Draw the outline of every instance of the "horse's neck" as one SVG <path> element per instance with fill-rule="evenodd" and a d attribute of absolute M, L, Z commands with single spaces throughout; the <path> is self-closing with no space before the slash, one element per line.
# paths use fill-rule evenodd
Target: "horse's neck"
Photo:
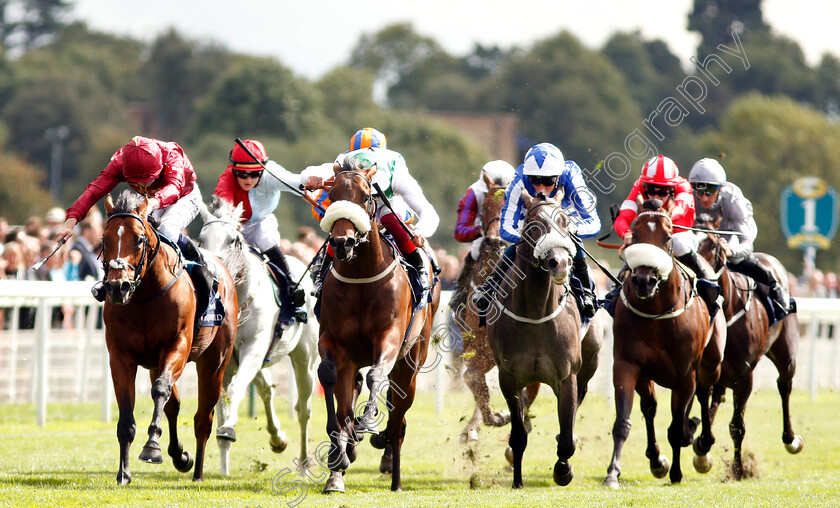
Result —
<path fill-rule="evenodd" d="M 241 277 L 242 283 L 236 285 L 237 295 L 241 305 L 259 286 L 268 275 L 266 267 L 261 257 L 249 250 L 242 251 L 246 261 L 243 265 L 242 273 L 234 275 L 235 279 Z"/>

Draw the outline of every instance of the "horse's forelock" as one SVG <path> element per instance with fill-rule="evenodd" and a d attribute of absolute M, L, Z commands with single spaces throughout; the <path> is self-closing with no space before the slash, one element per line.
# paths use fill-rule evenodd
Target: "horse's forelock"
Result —
<path fill-rule="evenodd" d="M 643 206 L 643 210 L 647 210 L 654 211 L 660 210 L 664 204 L 662 200 L 654 198 L 650 199 L 644 200 Z"/>
<path fill-rule="evenodd" d="M 130 213 L 136 211 L 144 201 L 145 198 L 139 194 L 131 190 L 124 190 L 118 197 L 109 216 L 118 213 Z"/>

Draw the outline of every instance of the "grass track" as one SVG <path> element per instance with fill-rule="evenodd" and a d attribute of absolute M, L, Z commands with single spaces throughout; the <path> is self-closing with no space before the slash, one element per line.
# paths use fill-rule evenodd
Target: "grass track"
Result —
<path fill-rule="evenodd" d="M 572 461 L 576 476 L 569 487 L 557 487 L 552 480 L 557 424 L 554 396 L 544 389 L 534 406 L 534 427 L 524 459 L 525 489 L 511 491 L 512 474 L 503 457 L 508 429 L 483 429 L 481 443 L 464 446 L 457 442 L 464 418 L 473 410 L 468 392 L 449 393 L 443 415 L 434 415 L 432 394 L 420 394 L 408 416 L 408 429 L 403 451 L 403 493 L 390 493 L 390 476 L 378 473 L 379 453 L 366 442 L 360 445 L 359 457 L 347 473 L 347 494 L 322 496 L 320 483 L 306 483 L 309 490 L 297 506 L 308 507 L 532 506 L 837 506 L 840 502 L 840 437 L 837 424 L 840 413 L 840 396 L 824 390 L 815 400 L 796 390 L 791 402 L 794 430 L 805 438 L 805 448 L 799 455 L 788 455 L 781 442 L 781 411 L 777 392 L 766 390 L 754 394 L 747 409 L 745 452 L 756 476 L 738 483 L 725 479 L 732 448 L 728 430 L 732 403 L 724 403 L 714 427 L 717 443 L 712 451 L 716 464 L 710 473 L 702 476 L 692 469 L 690 447 L 682 451 L 683 483 L 676 485 L 651 477 L 644 454 L 644 427 L 636 399 L 632 415 L 633 429 L 623 451 L 621 489 L 613 492 L 600 487 L 612 452 L 613 403 L 592 393 L 579 411 L 575 430 L 582 442 Z M 148 399 L 137 399 L 137 435 L 131 450 L 132 484 L 119 488 L 115 481 L 118 459 L 115 423 L 101 423 L 97 404 L 55 404 L 48 407 L 49 423 L 43 428 L 36 426 L 34 405 L 0 405 L 0 506 L 285 506 L 294 502 L 294 494 L 278 494 L 296 475 L 279 476 L 285 467 L 293 470 L 298 442 L 297 422 L 286 417 L 285 400 L 277 400 L 283 427 L 290 437 L 290 448 L 280 456 L 270 452 L 261 409 L 256 419 L 247 418 L 244 403 L 231 456 L 231 477 L 219 476 L 219 454 L 213 437 L 209 443 L 204 483 L 194 485 L 189 474 L 177 473 L 168 461 L 157 467 L 136 460 L 144 441 L 152 407 Z M 669 423 L 668 390 L 659 389 L 657 435 L 662 452 L 671 458 L 665 432 Z M 183 401 L 178 433 L 189 451 L 195 452 L 191 424 L 196 401 Z M 310 430 L 310 452 L 325 439 L 323 398 L 314 400 L 314 415 Z M 499 395 L 492 400 L 495 409 L 504 407 Z M 161 444 L 169 442 L 165 431 Z"/>

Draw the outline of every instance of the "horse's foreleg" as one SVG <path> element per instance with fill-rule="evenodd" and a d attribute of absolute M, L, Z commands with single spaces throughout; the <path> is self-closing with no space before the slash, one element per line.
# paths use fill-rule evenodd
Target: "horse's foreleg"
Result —
<path fill-rule="evenodd" d="M 378 424 L 384 419 L 384 415 L 380 416 L 377 402 L 382 401 L 390 411 L 391 403 L 388 399 L 394 395 L 389 395 L 389 390 L 397 390 L 398 396 L 403 397 L 404 387 L 397 385 L 395 388 L 388 378 L 395 365 L 399 347 L 386 347 L 382 350 L 374 353 L 376 359 L 366 376 L 366 383 L 369 390 L 369 398 L 363 409 L 361 416 L 357 416 L 356 421 L 361 431 L 374 434 L 378 434 Z M 394 337 L 387 337 L 383 339 L 383 344 L 401 344 L 401 334 Z"/>
<path fill-rule="evenodd" d="M 220 410 L 219 421 L 216 436 L 218 440 L 236 441 L 235 427 L 238 420 L 238 409 L 248 392 L 248 386 L 263 366 L 263 360 L 270 338 L 266 336 L 257 340 L 263 343 L 261 347 L 254 347 L 256 344 L 243 345 L 237 352 L 238 362 L 235 367 L 235 371 L 228 382 L 223 383 L 224 392 L 220 398 L 218 406 Z"/>
<path fill-rule="evenodd" d="M 229 473 L 229 452 L 233 442 L 236 438 L 234 429 L 230 428 L 230 435 L 223 430 L 223 426 L 231 407 L 228 401 L 226 392 L 224 388 L 220 394 L 219 400 L 216 406 L 215 416 L 217 428 L 217 444 L 220 454 L 220 474 L 226 477 Z M 229 386 L 238 364 L 232 359 L 225 371 L 223 378 L 222 387 Z M 238 354 L 234 351 L 234 355 Z"/>
<path fill-rule="evenodd" d="M 699 437 L 694 440 L 694 451 L 697 456 L 694 462 L 695 468 L 698 472 L 705 473 L 711 468 L 711 460 L 707 455 L 715 441 L 711 423 L 711 418 L 709 406 L 709 400 L 713 386 L 719 381 L 720 377 L 726 337 L 726 325 L 723 313 L 718 313 L 712 325 L 711 339 L 704 349 L 697 373 L 697 388 L 696 393 L 701 412 L 702 431 Z"/>
<path fill-rule="evenodd" d="M 153 464 L 160 464 L 163 462 L 159 440 L 162 433 L 161 421 L 164 407 L 167 403 L 171 395 L 174 381 L 169 370 L 162 371 L 155 369 L 150 371 L 150 377 L 152 381 L 151 396 L 154 405 L 151 423 L 148 428 L 148 439 L 143 448 L 138 459 Z"/>
<path fill-rule="evenodd" d="M 637 381 L 636 391 L 639 395 L 640 401 L 640 409 L 645 422 L 646 438 L 647 443 L 645 452 L 645 456 L 648 458 L 650 470 L 655 478 L 664 478 L 670 468 L 670 463 L 666 456 L 662 455 L 656 438 L 654 422 L 658 406 L 653 382 L 645 379 Z"/>
<path fill-rule="evenodd" d="M 689 437 L 690 443 L 690 435 L 687 435 L 687 415 L 690 404 L 696 390 L 696 383 L 694 375 L 689 375 L 684 378 L 680 384 L 672 389 L 671 405 L 672 421 L 668 429 L 668 441 L 672 448 L 673 458 L 669 476 L 672 483 L 676 483 L 680 482 L 682 478 L 682 474 L 680 462 L 680 456 L 681 448 Z"/>
<path fill-rule="evenodd" d="M 318 368 L 318 375 L 325 392 L 325 402 L 327 413 L 327 422 L 326 429 L 330 439 L 330 445 L 326 462 L 321 457 L 317 457 L 322 466 L 326 466 L 332 473 L 324 486 L 324 492 L 345 492 L 343 474 L 350 465 L 350 461 L 347 455 L 346 448 L 348 437 L 353 428 L 352 413 L 353 379 L 356 373 L 355 366 L 346 366 L 339 371 L 331 353 L 322 348 L 321 353 L 322 360 Z M 322 345 L 327 341 L 322 337 L 321 341 Z"/>
<path fill-rule="evenodd" d="M 189 453 L 184 451 L 183 446 L 178 437 L 177 428 L 177 422 L 180 409 L 180 399 L 176 384 L 173 385 L 171 395 L 165 405 L 164 410 L 169 425 L 170 437 L 170 443 L 168 447 L 168 454 L 172 459 L 174 467 L 181 472 L 187 472 L 193 467 L 193 459 Z"/>
<path fill-rule="evenodd" d="M 618 479 L 621 472 L 620 458 L 623 446 L 630 433 L 631 426 L 630 413 L 633 405 L 634 389 L 638 374 L 638 368 L 617 358 L 613 370 L 613 379 L 615 398 L 616 417 L 612 431 L 614 448 L 610 464 L 603 485 L 607 487 L 617 489 L 619 485 Z"/>
<path fill-rule="evenodd" d="M 581 343 L 581 357 L 582 361 L 580 369 L 577 374 L 577 407 L 579 407 L 588 391 L 588 383 L 592 378 L 597 370 L 599 362 L 599 355 L 603 341 L 603 326 L 601 323 L 601 318 L 596 316 L 590 324 L 589 328 Z"/>
<path fill-rule="evenodd" d="M 509 444 L 512 453 L 513 477 L 512 489 L 518 489 L 523 487 L 522 472 L 522 459 L 527 443 L 527 433 L 524 424 L 524 418 L 523 389 L 518 384 L 514 376 L 499 368 L 499 380 L 500 388 L 508 406 L 511 417 L 511 431 L 509 439 Z"/>
<path fill-rule="evenodd" d="M 263 403 L 266 417 L 266 429 L 270 437 L 270 445 L 273 452 L 277 453 L 281 453 L 288 447 L 288 440 L 285 432 L 280 430 L 280 422 L 276 414 L 275 407 L 273 402 L 275 391 L 271 381 L 271 373 L 269 369 L 265 368 L 258 371 L 253 379 L 253 383 L 259 396 Z"/>
<path fill-rule="evenodd" d="M 737 480 L 741 480 L 743 476 L 742 447 L 745 430 L 744 416 L 747 402 L 751 394 L 753 386 L 753 377 L 752 372 L 748 372 L 738 383 L 733 389 L 733 415 L 729 427 L 730 435 L 733 441 L 734 455 L 732 466 L 732 471 L 733 477 Z"/>
<path fill-rule="evenodd" d="M 110 361 L 110 365 L 114 390 L 119 410 L 119 420 L 117 426 L 117 434 L 120 450 L 120 464 L 117 476 L 117 483 L 121 485 L 128 484 L 131 480 L 129 469 L 129 450 L 136 433 L 136 425 L 133 413 L 135 402 L 135 379 L 137 368 L 136 364 L 125 364 L 117 359 L 112 355 Z"/>
<path fill-rule="evenodd" d="M 575 452 L 574 424 L 577 406 L 577 396 L 578 388 L 576 375 L 572 374 L 563 381 L 554 389 L 557 400 L 558 418 L 560 426 L 560 433 L 557 439 L 557 453 L 558 459 L 554 467 L 553 475 L 555 483 L 562 486 L 569 485 L 574 475 L 569 459 Z"/>
<path fill-rule="evenodd" d="M 391 491 L 401 491 L 401 447 L 405 437 L 407 425 L 405 416 L 409 408 L 413 405 L 416 389 L 416 372 L 407 362 L 403 361 L 396 365 L 391 377 L 393 381 L 392 383 L 389 410 L 390 410 L 387 427 L 387 433 L 390 447 L 392 480 Z M 414 361 L 411 365 L 421 365 L 425 359 L 425 352 L 414 349 L 409 354 L 414 355 Z M 387 448 L 383 456 L 383 461 L 386 460 Z"/>
<path fill-rule="evenodd" d="M 786 318 L 779 337 L 773 345 L 767 355 L 775 365 L 779 374 L 777 385 L 782 402 L 783 428 L 782 440 L 788 452 L 795 454 L 800 452 L 804 446 L 804 442 L 801 436 L 793 433 L 790 417 L 790 397 L 796 366 L 796 354 L 798 343 L 798 332 L 795 328 L 796 322 Z"/>

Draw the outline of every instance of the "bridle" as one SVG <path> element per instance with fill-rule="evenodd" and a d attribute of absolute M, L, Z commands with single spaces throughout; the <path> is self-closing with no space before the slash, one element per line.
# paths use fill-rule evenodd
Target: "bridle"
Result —
<path fill-rule="evenodd" d="M 371 191 L 373 187 L 372 180 L 360 172 L 353 170 L 342 170 L 335 174 L 336 182 L 341 175 L 348 174 L 352 177 L 358 177 L 362 179 L 366 182 L 368 190 L 365 193 L 364 202 L 359 206 L 364 210 L 368 217 L 372 222 L 377 210 L 376 200 Z M 370 231 L 370 230 L 363 234 L 359 233 L 358 228 L 356 228 L 354 223 L 354 237 L 357 242 L 367 241 Z M 330 197 L 331 202 L 336 202 Z M 335 189 L 335 183 L 332 188 Z"/>
<path fill-rule="evenodd" d="M 146 231 L 151 230 L 157 241 L 154 248 L 151 247 L 148 235 L 143 235 L 142 240 L 143 245 L 139 261 L 136 266 L 129 263 L 124 259 L 119 257 L 111 260 L 110 262 L 106 263 L 103 255 L 103 269 L 105 273 L 104 280 L 107 280 L 107 276 L 110 270 L 125 270 L 129 268 L 133 270 L 135 274 L 134 279 L 129 281 L 130 290 L 133 296 L 135 289 L 140 286 L 143 277 L 156 258 L 160 250 L 161 242 L 160 234 L 153 228 L 149 228 L 146 220 L 137 214 L 128 212 L 117 212 L 108 216 L 106 224 L 116 218 L 132 218 L 140 221 Z M 136 299 L 132 297 L 131 300 L 136 303 L 141 303 L 150 301 L 162 295 L 170 289 L 182 274 L 184 270 L 184 263 L 180 263 L 180 269 L 166 285 L 159 291 L 151 297 L 143 299 Z M 151 254 L 146 256 L 151 248 Z"/>
<path fill-rule="evenodd" d="M 539 215 L 549 223 L 549 227 L 553 229 L 553 231 L 544 232 L 534 243 L 534 252 L 541 239 L 551 234 L 564 235 L 571 235 L 568 231 L 560 231 L 559 228 L 548 213 L 544 213 L 541 210 Z M 542 258 L 536 255 L 531 257 L 517 249 L 517 256 L 522 258 L 531 264 L 532 267 L 541 269 L 545 271 L 550 271 L 542 264 Z M 536 203 L 529 207 L 525 215 L 527 223 L 531 221 L 527 220 L 532 217 L 532 212 L 543 206 L 551 205 L 556 210 L 562 212 L 557 202 L 545 200 Z M 517 244 L 517 246 L 524 244 L 531 244 L 522 238 Z"/>
<path fill-rule="evenodd" d="M 501 220 L 501 213 L 489 219 L 489 221 L 485 223 L 484 221 L 484 217 L 482 217 L 482 235 L 495 222 Z M 499 190 L 503 190 L 507 187 L 497 185 L 488 189 L 485 195 L 485 207 L 486 203 L 487 197 L 494 196 Z"/>

